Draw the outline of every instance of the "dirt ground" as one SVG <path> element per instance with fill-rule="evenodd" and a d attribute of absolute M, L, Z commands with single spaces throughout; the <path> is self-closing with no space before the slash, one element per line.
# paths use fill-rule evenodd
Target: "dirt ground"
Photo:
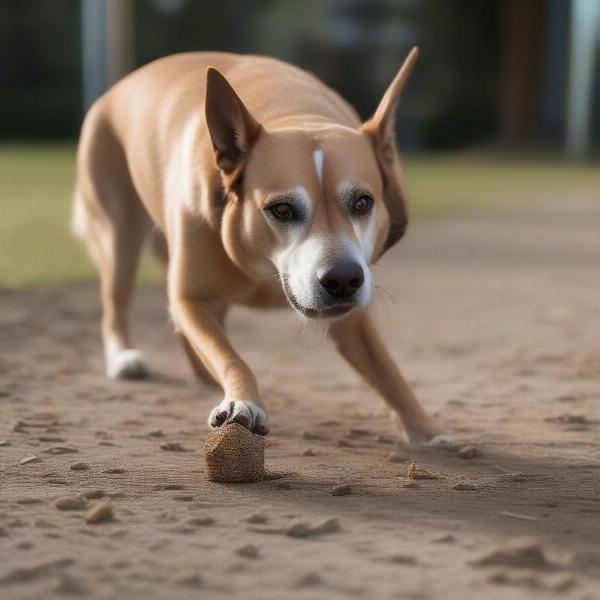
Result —
<path fill-rule="evenodd" d="M 218 391 L 195 382 L 169 328 L 162 290 L 142 287 L 136 307 L 136 335 L 156 374 L 152 382 L 108 382 L 103 376 L 98 327 L 98 298 L 95 285 L 0 292 L 0 464 L 0 595 L 3 599 L 52 597 L 147 598 L 241 597 L 263 599 L 300 598 L 577 598 L 600 598 L 600 240 L 597 189 L 554 200 L 547 198 L 413 225 L 407 240 L 390 254 L 376 271 L 386 290 L 373 308 L 394 354 L 423 402 L 460 444 L 475 443 L 479 456 L 460 459 L 455 448 L 420 450 L 406 447 L 381 401 L 341 362 L 315 325 L 305 329 L 290 312 L 259 314 L 236 309 L 228 322 L 234 340 L 255 371 L 270 409 L 272 431 L 266 451 L 268 467 L 284 477 L 256 484 L 215 484 L 203 478 L 201 445 L 208 433 L 205 416 L 220 399 Z M 298 519 L 312 526 L 335 517 L 340 530 L 295 538 L 290 527 Z M 86 511 L 110 498 L 114 518 L 97 524 L 85 524 Z M 438 477 L 415 481 L 404 477 L 411 460 Z M 332 496 L 333 485 L 349 482 L 351 495 Z M 87 497 L 57 503 L 56 498 L 80 494 Z"/>

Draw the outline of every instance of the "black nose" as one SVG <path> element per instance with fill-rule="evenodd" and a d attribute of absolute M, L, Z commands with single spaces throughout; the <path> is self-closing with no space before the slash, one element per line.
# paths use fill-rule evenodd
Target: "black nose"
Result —
<path fill-rule="evenodd" d="M 348 298 L 357 292 L 364 282 L 364 275 L 362 267 L 357 263 L 353 261 L 341 261 L 332 267 L 317 272 L 317 278 L 325 290 L 332 296 L 338 298 Z"/>

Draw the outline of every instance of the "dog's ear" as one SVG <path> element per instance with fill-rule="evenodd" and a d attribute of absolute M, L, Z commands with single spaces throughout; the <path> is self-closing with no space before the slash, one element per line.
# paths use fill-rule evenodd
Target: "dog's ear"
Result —
<path fill-rule="evenodd" d="M 382 252 L 383 253 L 403 236 L 408 223 L 407 207 L 403 181 L 403 177 L 395 141 L 395 114 L 401 92 L 407 79 L 415 64 L 418 54 L 418 50 L 415 46 L 409 54 L 392 82 L 386 91 L 373 116 L 361 126 L 361 131 L 369 137 L 373 146 L 382 177 L 384 189 L 384 200 L 390 216 L 390 230 Z"/>
<path fill-rule="evenodd" d="M 260 134 L 261 126 L 250 113 L 225 77 L 216 68 L 208 67 L 207 72 L 205 110 L 206 121 L 215 154 L 216 162 L 219 168 L 227 179 L 232 183 L 238 178 L 253 146 Z"/>

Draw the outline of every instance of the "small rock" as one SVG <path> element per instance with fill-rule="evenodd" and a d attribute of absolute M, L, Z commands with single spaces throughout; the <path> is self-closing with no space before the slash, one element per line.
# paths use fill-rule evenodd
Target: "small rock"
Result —
<path fill-rule="evenodd" d="M 431 473 L 417 465 L 414 461 L 407 467 L 406 477 L 416 480 L 426 480 L 437 479 L 440 477 L 436 474 Z"/>
<path fill-rule="evenodd" d="M 315 572 L 311 572 L 305 574 L 298 578 L 294 584 L 294 588 L 305 588 L 318 587 L 324 585 L 325 581 L 319 573 Z"/>
<path fill-rule="evenodd" d="M 477 491 L 480 489 L 478 485 L 474 483 L 466 481 L 461 481 L 453 485 L 453 489 L 461 491 Z"/>
<path fill-rule="evenodd" d="M 301 454 L 303 456 L 313 457 L 318 455 L 317 451 L 315 450 L 311 447 L 309 447 L 302 451 Z"/>
<path fill-rule="evenodd" d="M 334 533 L 340 531 L 341 527 L 338 518 L 326 518 L 313 525 L 312 530 L 313 534 L 327 534 Z"/>
<path fill-rule="evenodd" d="M 481 456 L 481 452 L 480 449 L 473 445 L 467 445 L 457 450 L 457 457 L 463 459 L 470 459 L 475 458 Z"/>
<path fill-rule="evenodd" d="M 178 442 L 164 442 L 159 445 L 162 450 L 176 452 L 183 452 L 187 450 Z"/>
<path fill-rule="evenodd" d="M 78 462 L 71 464 L 71 465 L 70 469 L 76 471 L 87 470 L 90 468 L 88 464 L 84 462 Z"/>
<path fill-rule="evenodd" d="M 334 486 L 331 491 L 332 496 L 347 496 L 352 494 L 352 488 L 351 484 L 347 483 L 345 484 L 339 484 Z"/>
<path fill-rule="evenodd" d="M 46 479 L 46 483 L 56 485 L 68 485 L 68 481 L 62 478 L 58 477 L 49 477 Z"/>
<path fill-rule="evenodd" d="M 381 443 L 388 444 L 392 444 L 396 443 L 397 439 L 396 437 L 389 435 L 377 435 L 375 439 L 376 442 Z"/>
<path fill-rule="evenodd" d="M 8 440 L 2 439 L 0 441 L 0 447 L 5 446 L 9 446 L 10 444 L 10 442 Z"/>
<path fill-rule="evenodd" d="M 311 526 L 307 523 L 303 521 L 295 521 L 286 529 L 285 534 L 291 537 L 308 537 L 313 534 Z"/>
<path fill-rule="evenodd" d="M 41 459 L 37 456 L 35 455 L 31 455 L 25 457 L 18 462 L 22 465 L 33 463 L 40 462 Z"/>
<path fill-rule="evenodd" d="M 53 447 L 47 448 L 44 452 L 49 454 L 56 455 L 69 454 L 78 453 L 80 449 L 70 446 L 55 446 Z"/>
<path fill-rule="evenodd" d="M 107 521 L 113 519 L 113 508 L 111 503 L 108 501 L 106 502 L 98 503 L 90 509 L 86 515 L 86 519 L 85 520 L 86 524 L 95 524 Z"/>
<path fill-rule="evenodd" d="M 80 495 L 75 496 L 67 496 L 61 497 L 56 500 L 54 504 L 57 509 L 62 511 L 75 510 L 80 510 L 86 507 L 86 499 Z"/>
<path fill-rule="evenodd" d="M 56 435 L 42 435 L 37 438 L 39 442 L 52 443 L 62 443 L 66 442 L 66 440 Z"/>
<path fill-rule="evenodd" d="M 455 543 L 457 540 L 455 536 L 452 534 L 448 533 L 433 539 L 433 543 L 445 543 L 443 544 L 450 543 Z"/>
<path fill-rule="evenodd" d="M 535 540 L 527 539 L 516 539 L 509 543 L 494 550 L 475 560 L 470 563 L 476 566 L 504 566 L 520 568 L 527 568 L 537 570 L 545 570 L 552 566 L 547 559 L 540 545 Z"/>
<path fill-rule="evenodd" d="M 215 523 L 215 519 L 211 517 L 207 516 L 202 516 L 200 517 L 195 517 L 188 520 L 186 524 L 193 526 L 206 526 L 211 525 Z"/>
<path fill-rule="evenodd" d="M 100 489 L 92 489 L 83 492 L 83 496 L 87 499 L 98 499 L 103 498 L 106 494 L 104 490 Z"/>
<path fill-rule="evenodd" d="M 337 439 L 336 445 L 339 447 L 354 447 L 352 443 L 345 439 L 339 439 L 338 441 Z"/>
<path fill-rule="evenodd" d="M 111 467 L 102 471 L 102 473 L 107 474 L 121 474 L 126 472 L 126 470 L 122 467 Z"/>
<path fill-rule="evenodd" d="M 251 559 L 255 559 L 259 558 L 259 549 L 252 544 L 248 544 L 240 547 L 235 551 L 236 555 L 244 558 Z"/>
<path fill-rule="evenodd" d="M 163 437 L 163 432 L 161 429 L 157 429 L 149 432 L 146 434 L 150 437 Z"/>
<path fill-rule="evenodd" d="M 253 513 L 249 515 L 244 519 L 245 522 L 253 524 L 264 524 L 268 522 L 268 516 L 263 513 Z"/>

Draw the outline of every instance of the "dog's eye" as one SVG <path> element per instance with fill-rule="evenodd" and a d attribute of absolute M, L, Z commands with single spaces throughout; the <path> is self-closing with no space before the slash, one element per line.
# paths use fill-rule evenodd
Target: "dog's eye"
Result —
<path fill-rule="evenodd" d="M 289 221 L 295 218 L 295 213 L 293 208 L 290 204 L 281 202 L 270 206 L 269 209 L 272 214 L 276 218 L 281 221 Z"/>
<path fill-rule="evenodd" d="M 371 197 L 364 195 L 357 198 L 352 201 L 350 206 L 351 212 L 355 215 L 364 215 L 368 213 L 373 205 L 373 201 Z"/>

